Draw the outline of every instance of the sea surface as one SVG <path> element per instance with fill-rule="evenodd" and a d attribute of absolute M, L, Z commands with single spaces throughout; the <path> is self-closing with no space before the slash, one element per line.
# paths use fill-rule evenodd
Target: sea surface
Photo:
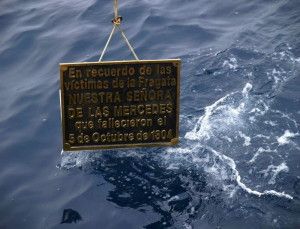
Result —
<path fill-rule="evenodd" d="M 0 0 L 0 229 L 77 228 L 103 228 L 107 229 L 164 228 L 192 229 L 229 228 L 300 228 L 300 0 L 134 0 L 120 1 L 120 13 L 124 19 L 122 26 L 140 59 L 182 58 L 180 113 L 180 144 L 173 148 L 147 148 L 70 153 L 62 152 L 59 95 L 59 62 L 98 61 L 112 27 L 111 20 L 113 16 L 112 1 L 96 0 L 43 0 Z M 113 39 L 103 60 L 120 60 L 133 58 L 119 34 Z"/>

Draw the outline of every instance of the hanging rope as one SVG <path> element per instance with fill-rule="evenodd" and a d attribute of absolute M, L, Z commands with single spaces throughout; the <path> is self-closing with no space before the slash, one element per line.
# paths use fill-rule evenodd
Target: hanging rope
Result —
<path fill-rule="evenodd" d="M 118 0 L 114 0 L 114 15 L 116 19 L 118 16 Z"/>
<path fill-rule="evenodd" d="M 126 36 L 124 32 L 119 25 L 115 26 L 118 28 L 121 33 L 121 34 L 123 38 L 127 44 L 129 48 L 134 56 L 136 60 L 140 60 L 139 59 L 136 54 L 134 50 Z"/>
<path fill-rule="evenodd" d="M 114 0 L 114 19 L 112 20 L 113 26 L 112 30 L 107 41 L 105 46 L 100 56 L 99 61 L 100 62 L 101 62 L 103 58 L 109 44 L 111 40 L 116 28 L 118 29 L 122 36 L 122 37 L 128 46 L 133 55 L 136 60 L 140 60 L 139 59 L 134 50 L 121 27 L 122 17 L 118 15 L 118 0 Z"/>
<path fill-rule="evenodd" d="M 99 59 L 99 62 L 102 61 L 103 57 L 110 42 L 115 30 L 115 26 L 113 26 L 113 28 L 108 39 L 104 48 Z"/>

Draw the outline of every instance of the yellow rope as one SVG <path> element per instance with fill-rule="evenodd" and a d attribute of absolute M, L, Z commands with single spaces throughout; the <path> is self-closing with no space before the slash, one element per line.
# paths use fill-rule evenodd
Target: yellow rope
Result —
<path fill-rule="evenodd" d="M 99 59 L 99 62 L 101 62 L 108 46 L 114 33 L 116 27 L 114 26 L 116 25 L 114 25 L 109 37 L 103 50 Z"/>
<path fill-rule="evenodd" d="M 116 19 L 118 16 L 118 0 L 114 0 L 114 13 Z"/>
<path fill-rule="evenodd" d="M 136 60 L 140 60 L 139 59 L 130 43 L 126 36 L 124 32 L 119 25 L 116 25 L 116 26 L 119 30 L 120 31 L 122 36 L 124 40 L 127 44 L 132 53 Z"/>
<path fill-rule="evenodd" d="M 118 0 L 114 0 L 114 19 L 112 20 L 113 26 L 113 28 L 111 32 L 104 48 L 100 56 L 99 61 L 100 62 L 101 62 L 103 58 L 109 44 L 115 31 L 115 28 L 118 28 L 124 40 L 128 46 L 133 55 L 136 60 L 140 60 L 139 59 L 129 41 L 126 36 L 124 32 L 121 28 L 121 25 L 122 17 L 118 15 Z"/>

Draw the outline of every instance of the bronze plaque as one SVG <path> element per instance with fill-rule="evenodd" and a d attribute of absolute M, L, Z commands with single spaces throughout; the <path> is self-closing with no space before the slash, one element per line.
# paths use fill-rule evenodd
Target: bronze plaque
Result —
<path fill-rule="evenodd" d="M 60 64 L 61 98 L 61 112 L 63 139 L 63 147 L 64 151 L 86 150 L 102 149 L 122 147 L 157 146 L 170 146 L 178 143 L 179 133 L 179 106 L 180 66 L 181 62 L 178 58 L 169 60 L 114 61 L 108 62 L 94 62 L 68 63 Z"/>

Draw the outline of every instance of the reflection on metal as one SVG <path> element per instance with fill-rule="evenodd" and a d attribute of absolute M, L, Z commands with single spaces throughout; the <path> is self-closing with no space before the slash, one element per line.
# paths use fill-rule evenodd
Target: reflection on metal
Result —
<path fill-rule="evenodd" d="M 152 146 L 170 146 L 178 143 L 179 133 L 179 98 L 180 76 L 180 67 L 181 61 L 178 59 L 170 60 L 151 60 L 129 61 L 94 62 L 60 64 L 61 95 L 61 108 L 63 139 L 63 147 L 64 151 L 86 150 L 125 147 Z"/>

